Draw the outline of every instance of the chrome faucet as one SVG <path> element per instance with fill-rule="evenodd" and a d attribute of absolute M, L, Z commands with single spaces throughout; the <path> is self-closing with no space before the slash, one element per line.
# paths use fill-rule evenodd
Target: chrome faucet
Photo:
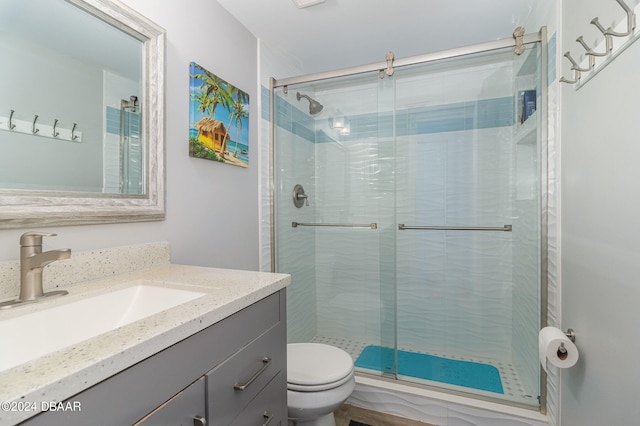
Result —
<path fill-rule="evenodd" d="M 44 267 L 49 264 L 55 261 L 69 258 L 71 254 L 71 249 L 65 249 L 53 250 L 45 252 L 42 251 L 42 241 L 43 237 L 56 236 L 56 234 L 37 232 L 27 232 L 22 235 L 20 239 L 20 293 L 18 299 L 0 304 L 0 309 L 4 309 L 21 304 L 35 302 L 43 298 L 68 294 L 68 292 L 63 290 L 44 293 L 42 277 Z"/>

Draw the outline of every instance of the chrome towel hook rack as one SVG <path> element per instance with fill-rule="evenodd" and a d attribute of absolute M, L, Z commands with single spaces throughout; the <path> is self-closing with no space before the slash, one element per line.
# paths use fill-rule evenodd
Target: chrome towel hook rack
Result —
<path fill-rule="evenodd" d="M 586 43 L 583 36 L 579 36 L 576 40 L 585 50 L 587 64 L 579 63 L 573 59 L 570 52 L 567 52 L 563 55 L 571 62 L 571 68 L 574 72 L 574 79 L 568 79 L 562 76 L 558 81 L 570 84 L 577 84 L 576 90 L 578 89 L 592 78 L 612 61 L 630 45 L 638 39 L 639 33 L 635 31 L 636 27 L 636 14 L 634 10 L 626 4 L 624 0 L 615 0 L 625 12 L 626 16 L 625 22 L 621 22 L 614 28 L 613 26 L 605 29 L 599 21 L 598 17 L 593 18 L 590 23 L 598 28 L 604 37 L 603 43 L 604 47 L 602 52 L 597 51 Z M 595 58 L 601 58 L 602 62 L 598 64 Z M 614 37 L 620 39 L 620 42 L 614 42 Z M 582 78 L 582 72 L 589 73 Z"/>
<path fill-rule="evenodd" d="M 10 114 L 6 117 L 0 116 L 0 130 L 26 134 L 43 137 L 53 138 L 57 140 L 62 140 L 75 142 L 79 143 L 82 142 L 82 133 L 77 130 L 78 125 L 74 122 L 72 128 L 65 128 L 61 125 L 61 120 L 57 119 L 50 121 L 42 120 L 40 115 L 34 113 L 33 119 L 28 121 L 20 118 L 14 109 L 10 109 Z"/>

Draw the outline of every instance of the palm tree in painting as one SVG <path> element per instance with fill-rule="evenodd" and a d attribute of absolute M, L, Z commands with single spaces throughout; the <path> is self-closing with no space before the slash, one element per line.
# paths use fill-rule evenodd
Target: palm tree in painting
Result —
<path fill-rule="evenodd" d="M 191 96 L 192 102 L 198 103 L 198 107 L 197 110 L 201 111 L 203 115 L 213 115 L 215 118 L 215 105 L 212 98 L 207 95 L 205 91 L 201 91 L 197 93 L 192 93 Z"/>
<path fill-rule="evenodd" d="M 243 117 L 248 117 L 247 113 L 244 108 L 244 104 L 248 103 L 249 97 L 247 93 L 242 91 L 235 87 L 230 87 L 230 91 L 234 100 L 234 101 L 230 108 L 226 108 L 232 111 L 229 116 L 229 124 L 235 121 L 236 129 L 237 129 L 239 124 L 240 128 L 242 125 L 240 121 Z M 236 148 L 234 152 L 234 156 L 237 156 L 238 133 L 236 133 Z M 226 146 L 226 141 L 230 126 L 228 126 L 224 140 Z"/>
<path fill-rule="evenodd" d="M 201 100 L 208 102 L 212 105 L 208 109 L 213 117 L 215 117 L 215 111 L 217 106 L 222 104 L 224 108 L 229 109 L 233 103 L 233 94 L 226 82 L 210 72 L 196 64 L 194 64 L 194 69 L 200 71 L 192 73 L 192 78 L 201 80 L 200 87 L 203 91 L 195 101 L 202 104 Z"/>
<path fill-rule="evenodd" d="M 230 123 L 234 123 L 236 130 L 236 144 L 234 152 L 234 157 L 237 157 L 239 138 L 240 132 L 242 128 L 242 118 L 248 119 L 248 113 L 245 107 L 245 103 L 242 102 L 242 98 L 239 93 L 247 94 L 239 91 L 234 103 L 232 111 L 229 117 Z"/>

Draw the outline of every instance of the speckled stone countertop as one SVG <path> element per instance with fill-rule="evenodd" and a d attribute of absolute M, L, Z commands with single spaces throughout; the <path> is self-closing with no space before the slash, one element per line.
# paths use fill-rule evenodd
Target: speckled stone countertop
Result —
<path fill-rule="evenodd" d="M 290 283 L 290 275 L 167 264 L 139 271 L 119 275 L 67 287 L 69 295 L 36 304 L 28 305 L 0 313 L 0 319 L 22 315 L 55 305 L 68 303 L 90 295 L 119 290 L 140 281 L 151 281 L 153 285 L 176 287 L 202 292 L 206 295 L 151 316 L 20 365 L 0 373 L 0 425 L 13 425 L 36 414 L 25 409 L 14 411 L 11 402 L 32 403 L 38 407 L 42 402 L 55 401 L 60 402 L 103 380 L 184 339 L 285 287 Z M 90 318 L 79 318 L 78 321 L 90 321 Z"/>

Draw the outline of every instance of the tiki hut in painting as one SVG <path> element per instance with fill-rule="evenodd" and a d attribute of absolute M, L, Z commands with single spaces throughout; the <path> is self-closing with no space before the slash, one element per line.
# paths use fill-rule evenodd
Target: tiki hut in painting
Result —
<path fill-rule="evenodd" d="M 208 117 L 204 117 L 196 123 L 194 128 L 198 129 L 198 138 L 203 144 L 209 148 L 219 152 L 226 148 L 226 143 L 229 139 L 227 130 L 222 122 Z"/>

